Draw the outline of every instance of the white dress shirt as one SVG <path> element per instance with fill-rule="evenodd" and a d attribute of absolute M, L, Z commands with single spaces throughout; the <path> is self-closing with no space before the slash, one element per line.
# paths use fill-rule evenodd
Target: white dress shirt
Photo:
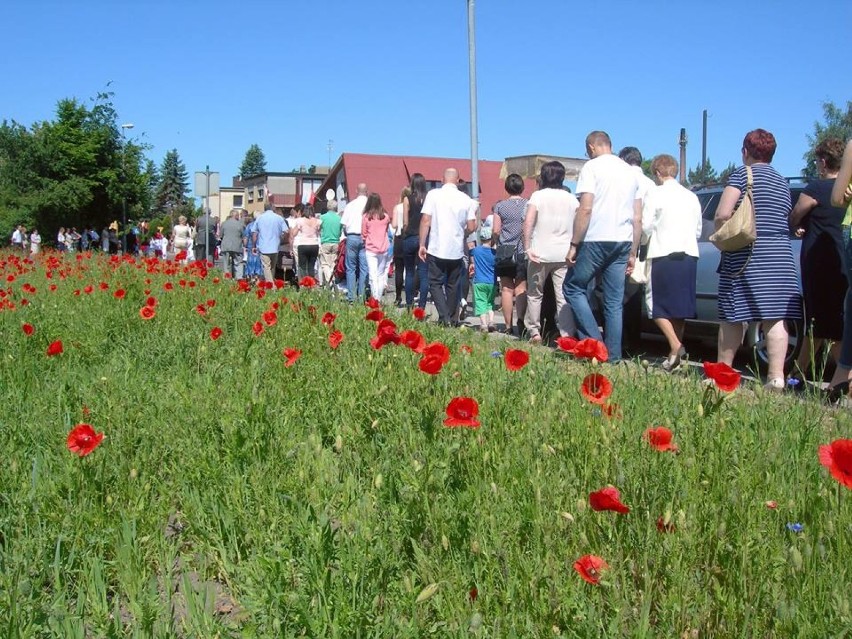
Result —
<path fill-rule="evenodd" d="M 363 215 L 367 200 L 367 195 L 360 195 L 348 203 L 347 203 L 341 216 L 341 223 L 347 235 L 352 234 L 361 234 L 362 221 Z"/>
<path fill-rule="evenodd" d="M 697 241 L 701 234 L 702 229 L 701 206 L 696 195 L 681 185 L 673 178 L 667 180 L 647 193 L 644 202 L 642 220 L 643 241 L 648 240 L 648 249 L 647 260 L 681 252 L 694 257 L 699 257 Z"/>

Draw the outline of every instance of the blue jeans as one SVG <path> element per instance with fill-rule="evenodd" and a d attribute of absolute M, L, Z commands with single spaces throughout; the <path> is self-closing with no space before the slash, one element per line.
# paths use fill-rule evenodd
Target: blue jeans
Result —
<path fill-rule="evenodd" d="M 601 340 L 601 335 L 589 302 L 588 292 L 589 286 L 597 276 L 601 276 L 602 280 L 605 333 L 604 341 L 609 354 L 609 361 L 614 362 L 620 360 L 622 355 L 621 347 L 626 266 L 631 247 L 631 242 L 585 242 L 579 247 L 575 264 L 563 284 L 563 293 L 575 316 L 579 337 Z"/>
<path fill-rule="evenodd" d="M 842 226 L 842 232 L 844 248 L 844 264 L 850 288 L 848 288 L 844 299 L 843 320 L 843 332 L 839 362 L 840 366 L 847 368 L 852 368 L 852 234 L 852 227 L 846 226 Z"/>
<path fill-rule="evenodd" d="M 353 302 L 356 294 L 356 278 L 357 280 L 357 295 L 359 298 L 364 296 L 366 282 L 368 275 L 368 271 L 366 259 L 366 253 L 362 237 L 357 234 L 346 235 L 346 248 L 345 261 L 347 288 L 347 300 Z"/>
<path fill-rule="evenodd" d="M 419 278 L 419 297 L 418 306 L 425 309 L 429 288 L 428 266 L 427 262 L 421 261 L 418 256 L 419 242 L 419 237 L 415 235 L 404 237 L 403 243 L 403 247 L 405 274 L 405 284 L 406 306 L 410 307 L 414 305 L 415 269 Z"/>

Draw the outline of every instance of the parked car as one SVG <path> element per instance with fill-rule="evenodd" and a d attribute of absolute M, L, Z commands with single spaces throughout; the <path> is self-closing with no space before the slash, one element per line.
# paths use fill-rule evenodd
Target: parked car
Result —
<path fill-rule="evenodd" d="M 688 320 L 685 335 L 686 339 L 703 338 L 717 339 L 719 321 L 717 304 L 719 279 L 717 271 L 720 259 L 720 252 L 708 239 L 715 229 L 713 219 L 724 185 L 717 184 L 702 187 L 695 190 L 701 205 L 703 223 L 701 236 L 698 243 L 699 255 L 696 290 L 697 298 L 697 317 L 693 320 Z M 643 295 L 639 294 L 641 287 L 631 287 L 625 310 L 625 334 L 634 339 L 642 333 L 659 333 L 652 321 L 648 319 Z M 765 368 L 768 361 L 765 339 L 759 323 L 750 323 L 745 334 L 743 348 L 751 351 L 751 360 L 756 362 L 760 368 Z M 800 321 L 786 321 L 789 337 L 786 361 L 789 365 L 795 360 L 801 347 L 805 325 Z M 793 205 L 807 184 L 800 178 L 789 178 Z M 802 242 L 791 233 L 795 263 L 798 270 Z M 635 330 L 638 325 L 640 334 Z"/>

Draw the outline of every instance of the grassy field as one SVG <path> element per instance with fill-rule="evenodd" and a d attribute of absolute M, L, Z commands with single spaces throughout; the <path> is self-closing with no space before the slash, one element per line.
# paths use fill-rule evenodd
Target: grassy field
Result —
<path fill-rule="evenodd" d="M 26 264 L 6 254 L 0 256 L 0 333 L 4 345 L 0 375 L 0 423 L 7 452 L 0 468 L 0 636 L 5 637 L 852 637 L 852 492 L 819 463 L 818 447 L 852 435 L 850 414 L 744 386 L 711 411 L 698 373 L 670 377 L 639 365 L 613 366 L 464 331 L 448 331 L 385 308 L 396 327 L 364 319 L 371 308 L 346 305 L 325 292 L 303 288 L 242 291 L 216 271 L 78 255 Z M 477 401 L 479 428 L 444 426 L 449 403 L 459 396 Z M 431 361 L 394 340 L 407 329 L 447 345 L 449 360 L 434 346 Z M 68 449 L 68 433 L 84 422 L 105 439 L 84 457 Z M 612 383 L 612 396 L 593 404 L 580 389 L 585 377 L 596 372 Z M 630 512 L 591 509 L 590 494 L 612 486 Z M 658 451 L 642 435 L 659 425 L 671 429 L 678 452 Z M 518 368 L 507 348 L 529 350 L 529 363 Z M 601 558 L 608 567 L 580 562 L 587 554 Z M 574 565 L 599 567 L 582 578 Z"/>

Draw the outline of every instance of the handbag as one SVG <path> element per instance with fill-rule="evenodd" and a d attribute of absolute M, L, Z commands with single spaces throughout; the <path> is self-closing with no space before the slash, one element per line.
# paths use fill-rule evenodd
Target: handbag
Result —
<path fill-rule="evenodd" d="M 636 257 L 633 270 L 627 279 L 633 284 L 643 285 L 647 283 L 650 275 L 651 261 L 647 259 L 648 245 L 640 245 L 637 257 Z"/>
<path fill-rule="evenodd" d="M 720 251 L 735 251 L 753 244 L 756 239 L 756 228 L 753 198 L 753 174 L 750 166 L 746 166 L 747 172 L 747 182 L 745 194 L 730 218 L 723 223 L 709 239 Z"/>
<path fill-rule="evenodd" d="M 517 265 L 516 246 L 509 244 L 501 244 L 496 247 L 495 254 L 495 269 L 499 271 L 509 270 Z"/>

